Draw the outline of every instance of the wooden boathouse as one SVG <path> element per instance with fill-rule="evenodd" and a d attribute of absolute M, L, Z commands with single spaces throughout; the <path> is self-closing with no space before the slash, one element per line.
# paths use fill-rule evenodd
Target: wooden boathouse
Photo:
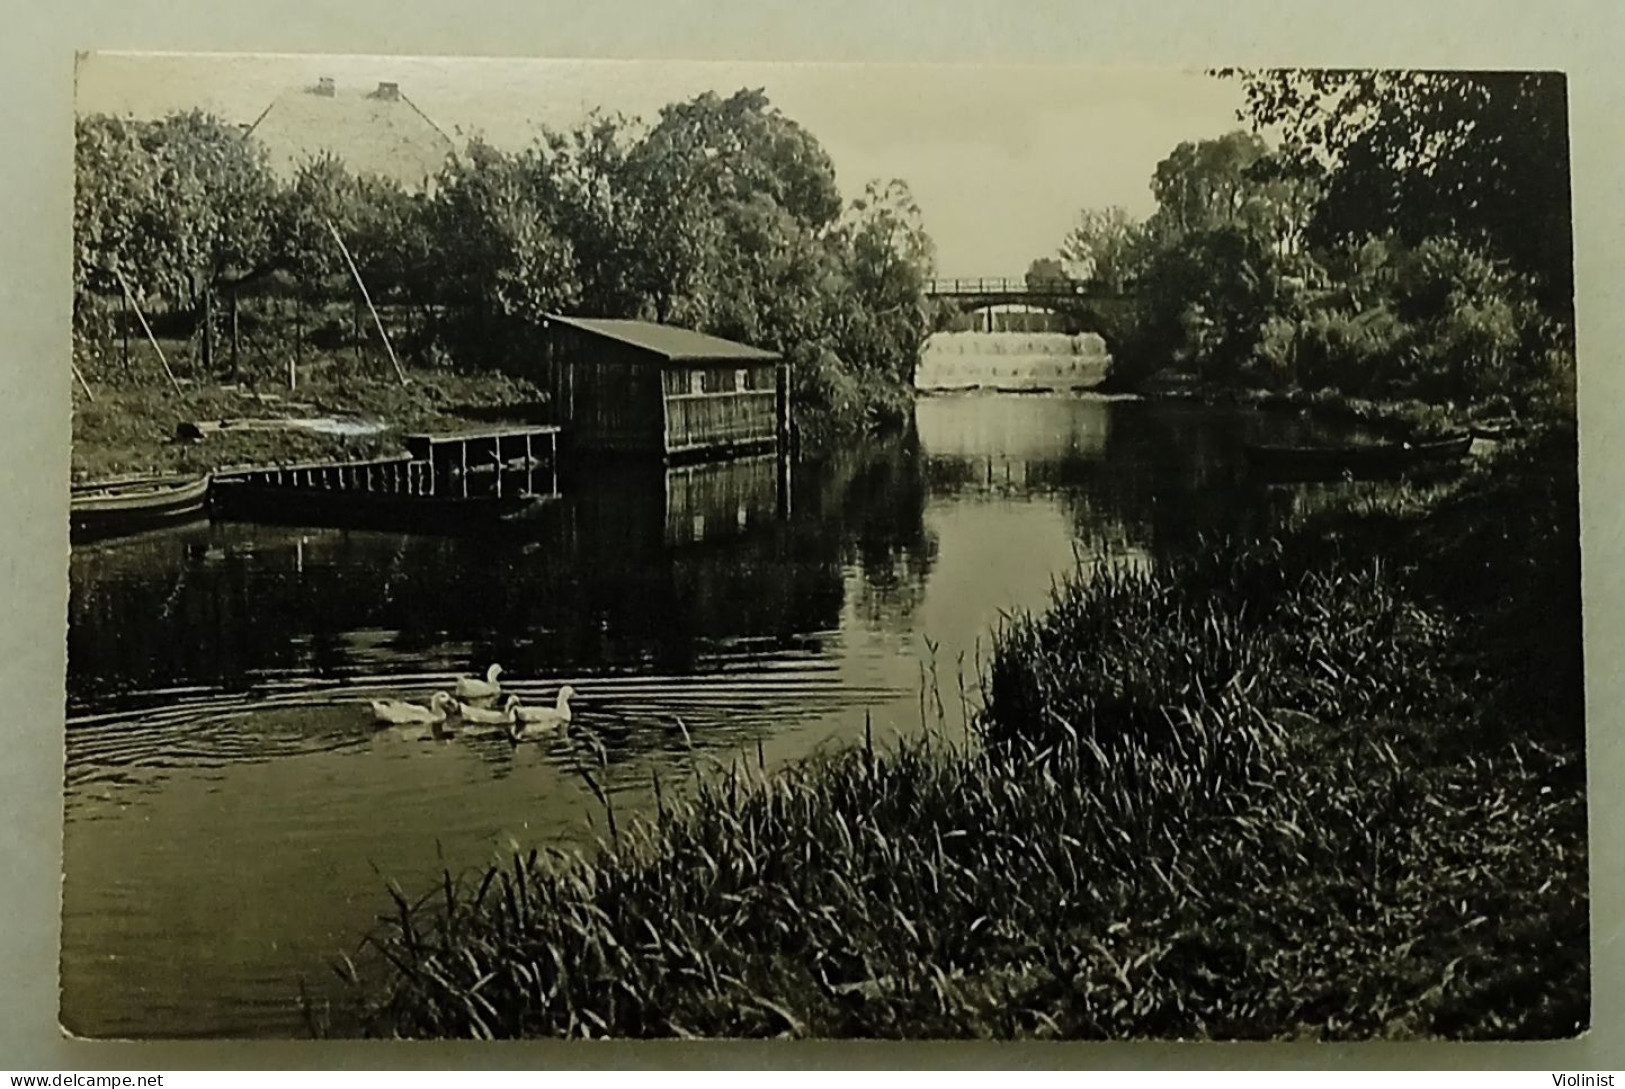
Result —
<path fill-rule="evenodd" d="M 668 461 L 730 456 L 779 449 L 789 432 L 788 369 L 777 353 L 672 326 L 633 320 L 551 316 L 547 321 L 540 375 L 533 375 L 557 407 L 556 419 L 571 446 L 578 451 L 653 455 Z"/>

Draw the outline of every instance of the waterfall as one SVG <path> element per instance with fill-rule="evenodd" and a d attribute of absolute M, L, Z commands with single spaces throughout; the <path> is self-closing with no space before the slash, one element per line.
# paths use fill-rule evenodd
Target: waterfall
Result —
<path fill-rule="evenodd" d="M 1111 358 L 1099 334 L 945 332 L 934 334 L 925 345 L 916 374 L 916 387 L 923 390 L 981 388 L 1066 391 L 1098 385 L 1107 375 Z"/>

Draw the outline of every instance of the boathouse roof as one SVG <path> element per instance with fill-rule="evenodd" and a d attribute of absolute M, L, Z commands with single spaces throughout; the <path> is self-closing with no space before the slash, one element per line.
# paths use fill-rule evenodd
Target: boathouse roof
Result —
<path fill-rule="evenodd" d="M 291 89 L 274 99 L 247 130 L 266 147 L 272 170 L 281 177 L 291 177 L 301 163 L 326 152 L 342 160 L 353 175 L 372 174 L 392 179 L 411 191 L 427 189 L 455 149 L 453 141 L 407 97 L 396 83 L 380 83 L 374 88 L 346 88 L 325 77 L 313 86 Z"/>
<path fill-rule="evenodd" d="M 635 347 L 669 362 L 740 361 L 775 361 L 781 358 L 779 354 L 748 345 L 674 326 L 627 319 L 589 318 L 552 315 L 548 320 Z"/>

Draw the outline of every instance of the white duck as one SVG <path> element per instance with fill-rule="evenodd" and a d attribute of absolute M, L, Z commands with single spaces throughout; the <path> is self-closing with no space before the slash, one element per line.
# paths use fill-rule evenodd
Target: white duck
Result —
<path fill-rule="evenodd" d="M 489 700 L 500 694 L 499 676 L 503 670 L 499 664 L 492 664 L 487 671 L 484 681 L 467 676 L 459 677 L 456 682 L 455 691 L 457 699 L 464 702 L 474 700 Z"/>
<path fill-rule="evenodd" d="M 445 692 L 437 692 L 432 695 L 429 707 L 398 700 L 371 700 L 370 706 L 375 722 L 386 725 L 438 724 L 445 721 L 449 709 L 456 702 Z"/>
<path fill-rule="evenodd" d="M 514 717 L 509 734 L 515 741 L 532 740 L 568 727 L 572 719 L 569 701 L 576 691 L 570 686 L 566 685 L 559 690 L 555 708 L 527 707 L 518 703 L 517 699 L 511 700 L 511 709 Z"/>
<path fill-rule="evenodd" d="M 519 703 L 519 695 L 510 694 L 499 709 L 485 708 L 458 701 L 457 708 L 460 716 L 466 724 L 495 725 L 511 725 L 516 719 L 516 709 Z"/>

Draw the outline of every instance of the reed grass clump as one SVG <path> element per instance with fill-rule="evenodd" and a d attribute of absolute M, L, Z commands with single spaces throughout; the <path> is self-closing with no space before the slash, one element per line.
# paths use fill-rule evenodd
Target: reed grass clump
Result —
<path fill-rule="evenodd" d="M 997 636 L 975 733 L 955 742 L 929 729 L 885 752 L 869 744 L 771 772 L 744 760 L 675 789 L 657 784 L 655 813 L 620 821 L 588 771 L 584 778 L 609 811 L 612 840 L 588 858 L 529 852 L 414 901 L 396 890 L 396 914 L 343 969 L 356 999 L 333 1029 L 399 1036 L 703 1036 L 1177 1038 L 1539 1037 L 1577 1033 L 1589 1019 L 1583 752 L 1548 718 L 1525 716 L 1518 731 L 1489 727 L 1500 684 L 1484 666 L 1506 663 L 1525 614 L 1472 598 L 1473 578 L 1441 579 L 1488 546 L 1463 528 L 1478 524 L 1516 545 L 1543 546 L 1506 528 L 1559 524 L 1505 513 L 1541 473 L 1475 482 L 1429 508 L 1357 511 L 1313 520 L 1272 542 L 1221 545 L 1137 570 L 1109 567 L 1067 580 L 1044 615 L 1016 617 Z M 1558 577 L 1510 580 L 1506 559 L 1490 559 L 1488 575 L 1514 596 Z M 1552 631 L 1524 624 L 1524 638 L 1549 638 Z"/>
<path fill-rule="evenodd" d="M 1449 683 L 1436 669 L 1451 634 L 1449 619 L 1412 602 L 1379 558 L 1358 565 L 1303 556 L 1274 541 L 1260 545 L 1223 543 L 1190 557 L 1164 562 L 1149 570 L 1110 566 L 1063 582 L 1045 614 L 1015 616 L 1000 636 L 990 671 L 983 733 L 994 744 L 1084 732 L 1099 744 L 1175 742 L 1182 712 L 1230 695 L 1258 710 L 1263 721 L 1279 720 L 1283 711 L 1319 717 L 1408 714 L 1439 706 L 1450 697 Z"/>

